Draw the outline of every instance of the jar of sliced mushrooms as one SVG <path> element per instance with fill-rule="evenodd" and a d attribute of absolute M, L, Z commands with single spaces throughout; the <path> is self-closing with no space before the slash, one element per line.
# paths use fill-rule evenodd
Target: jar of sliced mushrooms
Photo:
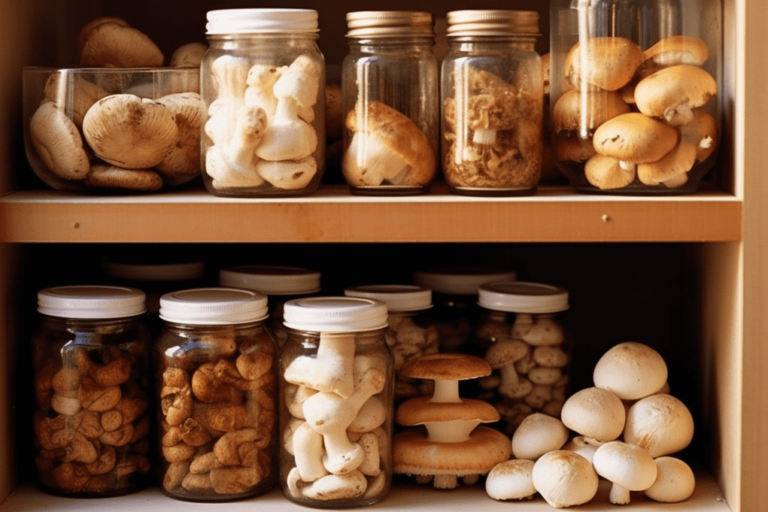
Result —
<path fill-rule="evenodd" d="M 385 340 L 387 308 L 383 302 L 353 297 L 312 297 L 288 301 L 285 306 L 285 322 L 289 335 L 280 355 L 280 476 L 285 496 L 296 503 L 319 508 L 341 508 L 372 504 L 382 499 L 389 490 L 393 469 L 391 457 L 393 402 L 393 358 Z"/>
<path fill-rule="evenodd" d="M 578 192 L 616 194 L 665 195 L 695 192 L 702 177 L 714 166 L 721 137 L 722 43 L 722 8 L 720 0 L 604 0 L 589 2 L 554 0 L 550 10 L 551 52 L 551 120 L 552 140 L 557 164 Z"/>
<path fill-rule="evenodd" d="M 539 412 L 558 418 L 569 389 L 571 361 L 571 338 L 567 327 L 568 293 L 565 289 L 545 284 L 516 281 L 499 281 L 481 285 L 478 303 L 482 310 L 480 324 L 475 332 L 475 343 L 484 348 L 484 357 L 493 370 L 492 375 L 478 379 L 482 398 L 495 405 L 500 415 L 506 433 L 511 436 L 523 420 L 532 413 Z"/>
<path fill-rule="evenodd" d="M 527 195 L 535 192 L 540 181 L 543 145 L 542 130 L 543 108 L 543 84 L 540 58 L 534 48 L 539 31 L 537 12 L 506 10 L 462 10 L 449 12 L 447 16 L 449 49 L 441 67 L 442 135 L 442 160 L 444 176 L 451 192 L 467 195 Z"/>
<path fill-rule="evenodd" d="M 164 294 L 160 301 L 160 316 L 164 323 L 163 333 L 155 344 L 155 368 L 158 396 L 159 452 L 159 477 L 164 493 L 176 499 L 203 502 L 229 501 L 263 494 L 276 483 L 276 436 L 277 418 L 276 347 L 263 325 L 267 315 L 267 297 L 263 294 L 246 290 L 223 288 L 199 288 Z"/>
<path fill-rule="evenodd" d="M 317 45 L 318 33 L 318 12 L 310 9 L 225 9 L 207 12 L 207 35 L 209 46 L 201 64 L 201 92 L 206 110 L 202 142 L 204 183 L 210 192 L 219 196 L 260 197 L 301 195 L 313 192 L 319 185 L 324 168 L 325 128 L 324 92 L 325 84 L 325 62 Z"/>
<path fill-rule="evenodd" d="M 342 171 L 352 194 L 393 195 L 408 195 L 426 193 L 436 178 L 439 125 L 438 64 L 432 49 L 435 38 L 432 15 L 426 12 L 398 11 L 366 11 L 347 13 L 349 51 L 342 64 L 342 90 L 344 119 Z"/>
<path fill-rule="evenodd" d="M 35 459 L 39 484 L 47 491 L 59 495 L 86 497 L 112 496 L 136 491 L 146 485 L 151 471 L 150 448 L 150 396 L 151 376 L 149 370 L 150 337 L 142 322 L 145 306 L 144 293 L 134 288 L 103 286 L 60 286 L 38 292 L 38 310 L 43 319 L 33 338 L 33 354 L 35 405 L 33 422 Z"/>

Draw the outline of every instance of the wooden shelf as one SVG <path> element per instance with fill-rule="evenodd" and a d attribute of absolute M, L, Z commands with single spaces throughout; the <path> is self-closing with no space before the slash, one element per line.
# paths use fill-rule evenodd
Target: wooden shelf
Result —
<path fill-rule="evenodd" d="M 574 194 L 569 187 L 544 187 L 534 196 L 514 198 L 482 198 L 451 195 L 445 188 L 437 187 L 428 195 L 403 197 L 352 196 L 345 186 L 325 186 L 309 197 L 274 199 L 233 199 L 216 197 L 202 190 L 174 192 L 139 196 L 90 196 L 52 191 L 26 191 L 11 193 L 0 199 L 0 242 L 16 243 L 65 242 L 445 242 L 715 242 L 740 241 L 742 236 L 742 201 L 732 195 L 712 190 L 686 196 L 640 197 Z"/>

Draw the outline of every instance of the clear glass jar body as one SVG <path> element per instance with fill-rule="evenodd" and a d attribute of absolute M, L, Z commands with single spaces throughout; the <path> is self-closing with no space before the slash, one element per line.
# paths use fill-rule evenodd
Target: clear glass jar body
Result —
<path fill-rule="evenodd" d="M 86 497 L 114 496 L 139 490 L 148 484 L 151 467 L 151 376 L 149 368 L 150 338 L 140 316 L 99 320 L 65 318 L 42 315 L 42 321 L 33 338 L 34 389 L 36 398 L 34 417 L 35 462 L 39 483 L 46 491 L 60 495 Z"/>
<path fill-rule="evenodd" d="M 380 501 L 389 490 L 393 471 L 391 451 L 393 416 L 393 358 L 385 340 L 385 329 L 339 333 L 321 333 L 288 329 L 289 337 L 281 349 L 280 366 L 280 427 L 282 443 L 280 453 L 280 476 L 285 496 L 296 503 L 319 508 L 343 508 L 367 505 Z M 336 375 L 333 370 L 344 370 L 344 375 Z"/>
<path fill-rule="evenodd" d="M 395 406 L 406 399 L 418 396 L 430 396 L 432 391 L 432 383 L 422 379 L 414 379 L 398 374 L 404 363 L 419 356 L 437 353 L 439 349 L 439 335 L 438 327 L 430 317 L 429 310 L 415 311 L 394 311 L 390 310 L 388 316 L 388 326 L 386 334 L 386 340 L 394 356 L 395 383 L 394 396 Z"/>
<path fill-rule="evenodd" d="M 176 499 L 203 502 L 231 501 L 261 494 L 269 490 L 276 481 L 276 434 L 277 418 L 276 347 L 261 321 L 234 325 L 190 325 L 165 321 L 161 337 L 155 343 L 155 372 L 158 406 L 160 453 L 158 475 L 164 493 Z"/>
<path fill-rule="evenodd" d="M 299 33 L 273 32 L 261 34 L 220 34 L 208 36 L 209 46 L 201 65 L 201 93 L 205 106 L 204 129 L 202 139 L 203 179 L 208 190 L 217 196 L 254 197 L 293 196 L 311 193 L 317 189 L 322 178 L 325 160 L 325 110 L 324 103 L 325 61 L 316 43 L 317 33 Z"/>
<path fill-rule="evenodd" d="M 437 154 L 439 130 L 438 63 L 431 49 L 435 38 L 404 36 L 398 37 L 349 39 L 349 51 L 342 62 L 342 94 L 345 117 L 342 169 L 346 181 L 352 194 L 371 195 L 409 195 L 427 193 L 437 174 Z"/>
<path fill-rule="evenodd" d="M 721 130 L 721 76 L 722 12 L 719 0 L 696 1 L 692 0 L 605 0 L 575 3 L 569 0 L 554 0 L 551 9 L 551 127 L 555 156 L 558 166 L 578 192 L 649 195 L 695 193 L 702 177 L 714 166 Z"/>
<path fill-rule="evenodd" d="M 449 51 L 442 63 L 441 74 L 442 126 L 442 154 L 443 174 L 451 192 L 467 195 L 527 195 L 535 192 L 540 180 L 542 159 L 543 85 L 541 75 L 541 59 L 534 50 L 535 37 L 464 36 L 449 39 Z"/>

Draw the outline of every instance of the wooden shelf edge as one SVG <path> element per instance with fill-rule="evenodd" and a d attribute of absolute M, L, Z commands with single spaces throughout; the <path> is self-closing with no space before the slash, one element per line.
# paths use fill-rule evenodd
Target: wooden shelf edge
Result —
<path fill-rule="evenodd" d="M 215 197 L 204 191 L 187 191 L 145 196 L 94 197 L 47 191 L 15 192 L 0 199 L 0 242 L 13 243 L 103 242 L 107 243 L 178 242 L 196 243 L 263 242 L 658 242 L 734 242 L 742 239 L 742 201 L 724 192 L 708 191 L 688 196 L 648 197 L 610 196 L 574 194 L 564 187 L 545 188 L 534 196 L 515 198 L 481 198 L 457 196 L 437 191 L 424 196 L 392 197 L 351 196 L 344 187 L 328 186 L 309 197 L 274 199 L 235 199 Z"/>

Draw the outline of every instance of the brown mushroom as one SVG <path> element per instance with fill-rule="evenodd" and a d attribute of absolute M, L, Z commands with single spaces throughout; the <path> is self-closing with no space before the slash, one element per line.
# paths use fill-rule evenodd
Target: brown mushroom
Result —
<path fill-rule="evenodd" d="M 198 174 L 200 165 L 200 147 L 201 129 L 203 114 L 203 107 L 200 95 L 196 93 L 177 93 L 159 98 L 157 102 L 165 106 L 172 113 L 178 129 L 178 137 L 171 150 L 155 168 L 162 177 L 172 183 L 185 180 Z"/>
<path fill-rule="evenodd" d="M 709 57 L 709 49 L 706 43 L 702 39 L 688 35 L 674 35 L 662 39 L 644 51 L 643 53 L 645 61 L 649 61 L 658 66 L 667 66 L 685 64 L 700 66 L 706 62 Z"/>
<path fill-rule="evenodd" d="M 636 166 L 633 164 L 623 164 L 620 160 L 607 156 L 596 154 L 586 162 L 584 170 L 585 176 L 590 184 L 602 190 L 610 190 L 623 188 L 629 185 L 635 180 L 636 174 Z"/>
<path fill-rule="evenodd" d="M 576 132 L 589 134 L 605 122 L 619 115 L 630 112 L 630 106 L 622 100 L 621 95 L 616 92 L 600 91 L 596 92 L 572 90 L 560 95 L 553 108 L 553 128 L 555 132 Z"/>
<path fill-rule="evenodd" d="M 157 45 L 144 33 L 132 27 L 113 21 L 100 23 L 82 36 L 83 40 L 80 55 L 80 65 L 95 67 L 158 67 L 163 65 L 164 57 Z"/>
<path fill-rule="evenodd" d="M 641 182 L 647 185 L 656 185 L 664 183 L 677 183 L 676 177 L 687 173 L 695 165 L 697 150 L 696 146 L 681 139 L 676 147 L 661 159 L 655 162 L 640 164 L 637 167 L 637 176 Z"/>
<path fill-rule="evenodd" d="M 618 116 L 606 122 L 596 130 L 593 139 L 593 145 L 596 152 L 602 155 L 612 157 L 623 162 L 636 163 L 644 163 L 658 161 L 677 145 L 679 134 L 676 129 L 662 122 L 639 113 L 632 112 Z"/>
<path fill-rule="evenodd" d="M 89 159 L 83 146 L 82 138 L 77 128 L 70 118 L 52 102 L 44 102 L 37 110 L 30 121 L 30 138 L 37 154 L 43 162 L 48 170 L 62 179 L 73 180 L 84 178 L 90 169 Z"/>
<path fill-rule="evenodd" d="M 705 70 L 696 66 L 684 64 L 663 69 L 656 72 L 640 81 L 635 90 L 635 99 L 638 110 L 645 115 L 664 119 L 669 123 L 676 126 L 683 125 L 691 121 L 693 117 L 692 110 L 707 103 L 717 93 L 717 84 L 714 78 Z"/>
<path fill-rule="evenodd" d="M 102 189 L 117 189 L 141 191 L 155 191 L 161 189 L 163 185 L 163 180 L 158 174 L 151 170 L 143 169 L 126 169 L 116 166 L 100 164 L 95 164 L 85 180 L 85 183 L 90 187 Z"/>
<path fill-rule="evenodd" d="M 586 40 L 584 44 L 576 43 L 565 57 L 565 74 L 568 80 L 577 88 L 582 88 L 582 82 L 596 86 L 603 90 L 616 91 L 620 89 L 630 81 L 642 63 L 643 55 L 638 45 L 629 39 L 621 37 L 594 37 Z"/>

